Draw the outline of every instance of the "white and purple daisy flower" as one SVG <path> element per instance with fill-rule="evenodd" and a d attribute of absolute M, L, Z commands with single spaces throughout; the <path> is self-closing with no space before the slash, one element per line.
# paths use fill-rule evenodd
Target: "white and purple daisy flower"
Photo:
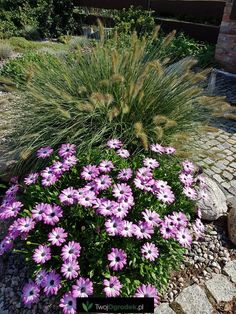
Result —
<path fill-rule="evenodd" d="M 122 287 L 122 285 L 119 280 L 116 276 L 112 276 L 108 279 L 104 279 L 103 282 L 104 288 L 103 290 L 106 296 L 109 297 L 115 297 L 120 295 L 120 291 Z"/>
<path fill-rule="evenodd" d="M 127 255 L 124 250 L 116 248 L 112 248 L 112 250 L 108 255 L 108 259 L 110 262 L 109 267 L 115 271 L 122 270 L 126 264 L 127 262 Z"/>
<path fill-rule="evenodd" d="M 45 245 L 39 245 L 39 247 L 34 250 L 33 259 L 37 264 L 43 264 L 47 262 L 47 261 L 51 259 L 51 251 L 50 247 L 49 247 Z"/>
<path fill-rule="evenodd" d="M 77 261 L 76 260 L 72 260 L 72 261 L 65 262 L 63 263 L 61 268 L 61 272 L 64 276 L 65 278 L 70 280 L 74 279 L 78 277 L 78 273 L 80 269 L 80 267 Z"/>
<path fill-rule="evenodd" d="M 72 294 L 74 298 L 83 297 L 87 297 L 93 294 L 93 284 L 91 280 L 87 278 L 80 277 L 76 282 L 76 284 L 72 286 Z"/>
<path fill-rule="evenodd" d="M 25 305 L 30 305 L 37 302 L 39 300 L 40 288 L 33 282 L 28 282 L 23 288 L 23 290 L 22 299 Z"/>
<path fill-rule="evenodd" d="M 43 147 L 39 149 L 38 149 L 37 153 L 37 157 L 40 158 L 44 159 L 52 155 L 53 151 L 53 149 L 49 146 L 45 146 L 47 147 Z"/>
<path fill-rule="evenodd" d="M 159 254 L 159 250 L 158 249 L 155 245 L 156 244 L 150 243 L 146 242 L 148 243 L 143 244 L 142 249 L 141 247 L 141 252 L 144 258 L 148 260 L 153 261 L 157 258 L 158 258 Z"/>
<path fill-rule="evenodd" d="M 69 144 L 69 143 L 67 144 L 62 144 L 59 150 L 59 156 L 63 158 L 66 158 L 75 154 L 76 152 L 76 146 L 73 144 Z"/>
<path fill-rule="evenodd" d="M 47 297 L 48 296 L 53 295 L 57 295 L 58 291 L 61 287 L 61 276 L 58 274 L 57 274 L 55 270 L 52 271 L 47 273 L 47 274 L 44 281 L 43 280 L 43 285 L 44 291 Z"/>
<path fill-rule="evenodd" d="M 142 285 L 138 287 L 134 296 L 139 298 L 143 297 L 148 298 L 154 298 L 154 303 L 156 306 L 159 302 L 159 298 L 157 290 L 155 287 L 156 286 L 149 285 L 151 284 L 146 285 L 142 284 Z"/>
<path fill-rule="evenodd" d="M 65 245 L 64 245 L 62 249 L 62 253 L 61 254 L 63 261 L 72 261 L 78 259 L 76 258 L 80 256 L 81 247 L 79 243 L 74 241 L 67 242 L 69 243 Z"/>
<path fill-rule="evenodd" d="M 69 293 L 64 294 L 60 301 L 59 307 L 61 307 L 63 312 L 63 314 L 75 314 L 77 313 L 76 308 L 76 299 L 73 297 L 71 292 L 67 292 Z"/>
<path fill-rule="evenodd" d="M 50 241 L 52 245 L 60 246 L 65 242 L 68 235 L 68 233 L 62 228 L 59 227 L 55 228 L 49 233 L 48 237 L 49 243 Z"/>

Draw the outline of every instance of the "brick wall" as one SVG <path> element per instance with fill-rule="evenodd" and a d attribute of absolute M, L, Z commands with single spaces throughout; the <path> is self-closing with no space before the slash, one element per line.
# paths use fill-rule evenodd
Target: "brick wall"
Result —
<path fill-rule="evenodd" d="M 223 19 L 221 24 L 220 33 L 218 39 L 215 56 L 216 60 L 223 66 L 225 70 L 234 73 L 236 73 L 236 19 L 234 20 L 230 18 L 233 2 L 232 0 L 229 0 L 226 4 L 224 12 Z"/>

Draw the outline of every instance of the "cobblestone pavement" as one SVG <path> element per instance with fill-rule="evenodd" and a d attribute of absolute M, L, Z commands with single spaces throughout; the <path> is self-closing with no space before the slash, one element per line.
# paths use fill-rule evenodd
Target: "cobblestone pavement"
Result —
<path fill-rule="evenodd" d="M 198 165 L 203 167 L 206 174 L 213 178 L 229 193 L 236 196 L 236 121 L 223 119 L 219 119 L 212 122 L 212 126 L 216 127 L 219 131 L 212 133 L 206 133 L 200 137 L 197 141 L 199 147 L 202 151 L 195 159 Z"/>

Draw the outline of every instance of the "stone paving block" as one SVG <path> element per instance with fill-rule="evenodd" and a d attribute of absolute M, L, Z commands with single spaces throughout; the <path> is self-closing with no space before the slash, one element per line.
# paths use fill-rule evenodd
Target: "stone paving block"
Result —
<path fill-rule="evenodd" d="M 233 174 L 232 174 L 227 171 L 223 171 L 223 177 L 224 177 L 228 180 L 232 180 L 233 178 Z"/>
<path fill-rule="evenodd" d="M 206 295 L 206 294 L 203 289 L 201 289 L 198 285 L 194 284 L 194 285 L 188 287 L 184 289 L 176 299 L 175 302 L 182 310 L 185 314 L 210 314 L 213 312 L 213 308 Z"/>
<path fill-rule="evenodd" d="M 168 303 L 163 303 L 161 304 L 155 308 L 154 314 L 175 314 L 175 313 L 170 307 Z"/>
<path fill-rule="evenodd" d="M 217 302 L 228 302 L 232 301 L 235 296 L 236 298 L 236 288 L 234 284 L 230 282 L 230 280 L 224 275 L 220 274 L 216 274 L 214 275 L 213 275 L 212 279 L 208 280 L 205 284 L 208 290 Z"/>
<path fill-rule="evenodd" d="M 227 156 L 226 159 L 231 162 L 232 161 L 236 159 L 232 156 Z"/>
<path fill-rule="evenodd" d="M 213 177 L 217 182 L 221 183 L 223 181 L 222 177 L 218 174 L 214 174 Z"/>
<path fill-rule="evenodd" d="M 226 155 L 233 155 L 234 153 L 231 149 L 229 150 L 230 149 L 225 149 L 224 152 Z"/>
<path fill-rule="evenodd" d="M 231 186 L 228 182 L 223 182 L 222 185 L 226 190 L 229 190 Z"/>
<path fill-rule="evenodd" d="M 233 139 L 231 138 L 227 140 L 227 142 L 233 145 L 236 145 L 236 139 Z"/>
<path fill-rule="evenodd" d="M 218 174 L 222 172 L 222 169 L 220 169 L 214 166 L 211 167 L 212 171 L 213 171 Z"/>
<path fill-rule="evenodd" d="M 229 276 L 234 283 L 236 283 L 236 260 L 234 260 L 229 262 L 225 265 L 225 266 L 223 270 L 223 272 Z"/>
<path fill-rule="evenodd" d="M 232 187 L 236 188 L 236 180 L 232 180 L 230 183 Z"/>
<path fill-rule="evenodd" d="M 229 165 L 233 168 L 236 169 L 236 162 L 233 162 Z"/>

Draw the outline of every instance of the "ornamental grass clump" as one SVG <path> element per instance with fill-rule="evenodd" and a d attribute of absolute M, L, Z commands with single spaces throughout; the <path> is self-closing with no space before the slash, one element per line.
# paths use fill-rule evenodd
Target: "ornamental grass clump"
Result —
<path fill-rule="evenodd" d="M 50 145 L 54 148 L 69 140 L 81 149 L 88 149 L 102 144 L 111 136 L 122 139 L 134 151 L 146 150 L 151 143 L 161 142 L 165 145 L 169 145 L 175 142 L 176 146 L 183 143 L 183 137 L 189 139 L 190 132 L 196 132 L 200 122 L 208 118 L 209 104 L 213 108 L 219 108 L 219 104 L 225 103 L 223 99 L 204 96 L 204 80 L 208 71 L 196 73 L 191 69 L 197 62 L 190 58 L 172 64 L 163 53 L 173 38 L 174 34 L 170 34 L 157 45 L 152 44 L 155 39 L 156 32 L 152 38 L 138 38 L 136 34 L 131 35 L 126 47 L 121 49 L 119 45 L 119 35 L 111 46 L 107 47 L 101 35 L 101 41 L 87 53 L 80 53 L 79 48 L 76 53 L 65 58 L 61 58 L 54 56 L 40 55 L 40 62 L 31 62 L 22 66 L 21 78 L 25 77 L 24 84 L 18 84 L 28 98 L 23 107 L 24 115 L 17 117 L 13 134 L 10 142 L 12 154 L 17 155 L 22 159 L 31 159 L 35 162 L 33 153 L 38 147 Z M 11 74 L 10 65 L 7 73 Z"/>
<path fill-rule="evenodd" d="M 94 149 L 89 158 L 72 144 L 62 144 L 57 154 L 50 146 L 37 150 L 37 157 L 48 161 L 48 165 L 38 173 L 30 173 L 20 182 L 15 181 L 7 191 L 0 208 L 0 220 L 12 219 L 7 234 L 0 244 L 0 255 L 4 254 L 13 248 L 15 242 L 21 240 L 23 246 L 21 250 L 30 266 L 33 274 L 22 290 L 22 300 L 27 306 L 40 301 L 40 295 L 55 296 L 64 313 L 76 313 L 76 298 L 91 296 L 115 297 L 122 296 L 153 297 L 157 305 L 159 301 L 159 293 L 165 288 L 171 271 L 178 268 L 186 249 L 191 245 L 193 238 L 198 239 L 204 232 L 200 210 L 196 213 L 195 200 L 206 197 L 204 178 L 189 160 L 179 163 L 175 156 L 175 148 L 152 144 L 150 154 L 131 155 L 119 139 L 108 140 L 107 149 Z"/>

